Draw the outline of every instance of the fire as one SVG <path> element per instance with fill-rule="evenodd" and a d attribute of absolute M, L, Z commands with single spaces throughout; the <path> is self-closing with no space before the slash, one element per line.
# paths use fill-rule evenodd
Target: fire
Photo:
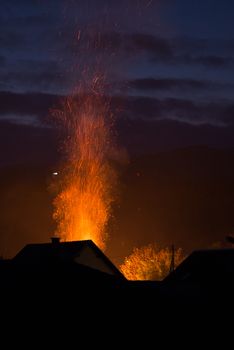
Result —
<path fill-rule="evenodd" d="M 112 193 L 114 178 L 114 171 L 110 165 L 108 159 L 112 144 L 111 139 L 112 117 L 110 112 L 109 103 L 102 92 L 102 79 L 98 76 L 92 79 L 90 86 L 86 86 L 85 94 L 80 88 L 78 92 L 65 100 L 62 110 L 54 112 L 65 127 L 67 135 L 64 147 L 66 158 L 66 166 L 64 166 L 61 183 L 61 189 L 54 201 L 55 210 L 53 216 L 57 223 L 57 228 L 56 235 L 67 241 L 92 239 L 100 248 L 104 249 L 107 237 L 106 229 L 106 225 L 110 216 L 111 203 L 113 199 Z"/>
<path fill-rule="evenodd" d="M 127 257 L 125 258 L 124 262 L 120 267 L 121 271 L 127 279 L 132 280 L 163 280 L 168 274 L 170 270 L 172 255 L 170 247 L 160 248 L 155 244 L 151 244 L 139 248 L 134 248 L 132 253 Z M 181 248 L 176 248 L 174 258 L 175 267 L 179 265 L 185 258 Z"/>

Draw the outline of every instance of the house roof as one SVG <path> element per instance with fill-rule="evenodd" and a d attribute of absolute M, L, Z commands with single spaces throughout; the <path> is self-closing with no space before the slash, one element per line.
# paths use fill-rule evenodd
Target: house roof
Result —
<path fill-rule="evenodd" d="M 195 251 L 190 255 L 170 274 L 163 280 L 166 282 L 172 282 L 185 281 L 192 278 L 204 279 L 208 280 L 215 279 L 234 279 L 234 249 L 209 249 L 207 250 L 201 250 Z"/>
<path fill-rule="evenodd" d="M 58 242 L 54 243 L 28 244 L 12 259 L 15 262 L 25 264 L 42 264 L 69 263 L 74 262 L 74 259 L 80 254 L 82 250 L 88 247 L 92 250 L 94 254 L 104 262 L 113 273 L 116 276 L 123 278 L 123 276 L 121 273 L 105 254 L 98 248 L 92 240 L 84 240 L 82 241 Z"/>

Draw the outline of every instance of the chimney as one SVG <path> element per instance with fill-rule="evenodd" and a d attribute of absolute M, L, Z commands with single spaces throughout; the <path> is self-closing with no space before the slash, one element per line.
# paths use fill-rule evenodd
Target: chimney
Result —
<path fill-rule="evenodd" d="M 56 245 L 60 243 L 60 237 L 51 237 L 51 243 L 54 245 Z"/>

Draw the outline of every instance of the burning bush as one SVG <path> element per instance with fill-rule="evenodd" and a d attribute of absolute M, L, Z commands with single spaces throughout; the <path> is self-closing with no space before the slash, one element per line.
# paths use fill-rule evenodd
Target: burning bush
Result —
<path fill-rule="evenodd" d="M 161 280 L 165 278 L 169 273 L 172 259 L 172 253 L 171 248 L 168 247 L 159 249 L 156 244 L 150 244 L 139 248 L 134 248 L 132 254 L 128 257 L 125 258 L 124 263 L 120 267 L 120 269 L 126 278 L 130 280 Z M 174 251 L 174 263 L 175 267 L 179 265 L 185 257 L 183 255 L 182 250 L 183 249 L 179 248 Z"/>

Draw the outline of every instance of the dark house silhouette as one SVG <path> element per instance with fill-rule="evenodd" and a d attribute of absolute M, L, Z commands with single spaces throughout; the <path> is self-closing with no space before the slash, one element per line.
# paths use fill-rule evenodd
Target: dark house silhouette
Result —
<path fill-rule="evenodd" d="M 193 301 L 210 300 L 214 297 L 217 301 L 219 297 L 227 300 L 232 297 L 234 290 L 234 249 L 211 249 L 209 250 L 205 250 L 195 251 L 189 256 L 171 273 L 163 281 L 164 286 L 170 294 L 176 297 L 187 298 L 187 301 Z"/>
<path fill-rule="evenodd" d="M 92 240 L 64 242 L 60 242 L 59 238 L 53 237 L 51 243 L 35 244 L 28 244 L 13 258 L 13 262 L 20 264 L 48 265 L 47 266 L 51 265 L 73 263 L 94 269 L 118 278 L 123 278 L 123 276 L 115 266 L 106 256 L 94 243 Z"/>
<path fill-rule="evenodd" d="M 36 292 L 41 294 L 52 294 L 59 293 L 71 297 L 81 293 L 85 294 L 94 290 L 97 292 L 107 289 L 113 289 L 125 282 L 125 278 L 115 266 L 107 257 L 91 240 L 67 242 L 60 242 L 58 238 L 53 238 L 51 243 L 33 244 L 27 244 L 12 260 L 4 260 L 0 262 L 0 269 L 1 291 L 12 291 L 16 290 L 23 293 Z"/>

